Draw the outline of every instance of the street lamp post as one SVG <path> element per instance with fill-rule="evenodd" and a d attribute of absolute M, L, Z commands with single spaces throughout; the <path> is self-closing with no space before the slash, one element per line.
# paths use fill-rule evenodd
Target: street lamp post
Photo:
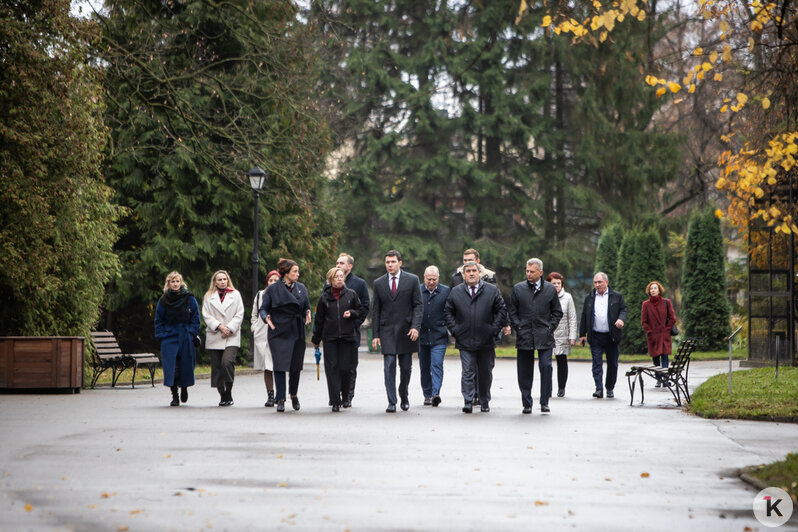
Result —
<path fill-rule="evenodd" d="M 253 286 L 252 284 L 253 302 L 257 296 L 258 290 L 258 271 L 259 267 L 258 246 L 258 237 L 259 221 L 258 210 L 259 194 L 264 185 L 267 178 L 268 174 L 259 167 L 255 166 L 247 173 L 254 198 L 254 223 L 253 252 L 252 256 L 253 266 Z"/>

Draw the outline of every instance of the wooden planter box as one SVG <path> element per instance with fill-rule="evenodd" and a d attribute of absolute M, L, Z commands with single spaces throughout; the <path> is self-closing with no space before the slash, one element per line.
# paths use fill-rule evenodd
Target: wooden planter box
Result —
<path fill-rule="evenodd" d="M 0 389 L 60 389 L 74 393 L 79 392 L 83 381 L 84 337 L 0 337 Z"/>

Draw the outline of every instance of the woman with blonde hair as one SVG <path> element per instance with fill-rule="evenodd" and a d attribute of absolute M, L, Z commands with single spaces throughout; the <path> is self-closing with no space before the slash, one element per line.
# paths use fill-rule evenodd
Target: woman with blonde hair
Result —
<path fill-rule="evenodd" d="M 664 289 L 659 281 L 654 280 L 648 283 L 645 291 L 649 298 L 642 303 L 641 318 L 641 325 L 646 334 L 648 353 L 652 358 L 653 365 L 667 368 L 669 363 L 669 356 L 672 352 L 671 331 L 676 321 L 675 313 L 671 301 L 663 297 Z M 655 387 L 661 387 L 662 383 L 659 375 Z"/>
<path fill-rule="evenodd" d="M 156 306 L 154 326 L 156 339 L 160 341 L 161 353 L 161 360 L 164 378 L 164 385 L 170 388 L 172 395 L 171 407 L 180 406 L 180 401 L 187 402 L 188 396 L 187 388 L 194 385 L 195 351 L 193 341 L 200 329 L 199 309 L 196 299 L 189 291 L 180 273 L 173 271 L 167 275 L 163 289 L 163 293 Z M 180 398 L 178 398 L 178 386 L 180 390 Z"/>
<path fill-rule="evenodd" d="M 322 340 L 324 345 L 324 365 L 329 394 L 332 399 L 332 412 L 339 412 L 341 407 L 348 408 L 352 405 L 349 396 L 351 380 L 350 376 L 357 348 L 357 321 L 362 314 L 362 305 L 356 292 L 345 286 L 345 272 L 337 266 L 327 271 L 327 283 L 318 301 L 312 342 L 317 349 Z"/>
<path fill-rule="evenodd" d="M 259 318 L 259 310 L 265 290 L 280 279 L 279 271 L 273 270 L 266 275 L 266 287 L 257 294 L 254 301 L 251 316 L 251 325 L 254 339 L 253 362 L 253 366 L 255 370 L 260 370 L 264 372 L 264 381 L 267 392 L 267 400 L 264 405 L 266 407 L 273 407 L 275 403 L 273 372 L 273 361 L 270 349 L 268 343 L 268 337 L 269 325 Z"/>
<path fill-rule="evenodd" d="M 226 271 L 220 270 L 213 274 L 209 288 L 203 299 L 202 313 L 206 326 L 206 336 L 205 347 L 211 358 L 211 386 L 217 388 L 220 395 L 219 406 L 233 406 L 232 390 L 235 374 L 235 364 L 240 345 L 240 330 L 244 315 L 244 305 L 240 294 L 234 287 L 232 281 Z"/>

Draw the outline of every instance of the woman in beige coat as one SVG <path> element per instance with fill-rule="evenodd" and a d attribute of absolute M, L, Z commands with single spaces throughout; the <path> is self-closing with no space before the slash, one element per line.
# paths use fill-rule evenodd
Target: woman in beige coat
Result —
<path fill-rule="evenodd" d="M 557 272 L 551 272 L 545 279 L 553 284 L 557 292 L 563 315 L 557 328 L 554 332 L 555 344 L 554 353 L 557 363 L 558 397 L 564 397 L 568 374 L 568 368 L 567 357 L 570 353 L 570 348 L 576 344 L 577 338 L 577 316 L 572 296 L 564 290 L 564 277 Z"/>
<path fill-rule="evenodd" d="M 255 370 L 262 370 L 264 373 L 264 381 L 267 392 L 267 400 L 264 405 L 266 407 L 273 407 L 275 403 L 273 369 L 273 361 L 270 349 L 268 345 L 268 334 L 269 328 L 268 324 L 261 319 L 259 315 L 259 310 L 265 289 L 257 293 L 254 301 L 251 316 L 251 323 L 254 339 L 253 366 Z M 280 273 L 276 270 L 271 270 L 266 277 L 266 288 L 280 279 Z"/>
<path fill-rule="evenodd" d="M 219 406 L 233 406 L 232 390 L 235 373 L 235 364 L 240 344 L 240 330 L 244 315 L 244 307 L 240 293 L 235 289 L 226 271 L 220 270 L 213 274 L 209 288 L 203 299 L 202 315 L 206 325 L 206 338 L 205 347 L 211 358 L 211 386 L 217 388 L 221 398 Z"/>

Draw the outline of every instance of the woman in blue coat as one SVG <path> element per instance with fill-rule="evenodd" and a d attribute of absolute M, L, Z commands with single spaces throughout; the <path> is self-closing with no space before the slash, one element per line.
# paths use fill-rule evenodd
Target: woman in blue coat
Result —
<path fill-rule="evenodd" d="M 288 390 L 294 410 L 300 410 L 300 404 L 297 396 L 300 373 L 302 369 L 306 344 L 305 327 L 311 320 L 310 304 L 306 287 L 299 281 L 299 268 L 295 261 L 287 259 L 280 259 L 276 267 L 282 278 L 267 288 L 263 295 L 258 315 L 269 325 L 268 344 L 272 354 L 277 401 L 277 412 L 284 412 L 286 395 L 286 371 L 289 375 Z"/>
<path fill-rule="evenodd" d="M 162 295 L 157 305 L 155 315 L 155 336 L 161 343 L 161 360 L 164 376 L 164 385 L 170 387 L 172 394 L 171 406 L 179 406 L 181 400 L 185 403 L 188 398 L 187 387 L 194 385 L 195 350 L 193 341 L 200 329 L 199 308 L 196 299 L 188 290 L 180 273 L 173 271 L 167 275 Z M 181 392 L 178 400 L 178 386 Z"/>

